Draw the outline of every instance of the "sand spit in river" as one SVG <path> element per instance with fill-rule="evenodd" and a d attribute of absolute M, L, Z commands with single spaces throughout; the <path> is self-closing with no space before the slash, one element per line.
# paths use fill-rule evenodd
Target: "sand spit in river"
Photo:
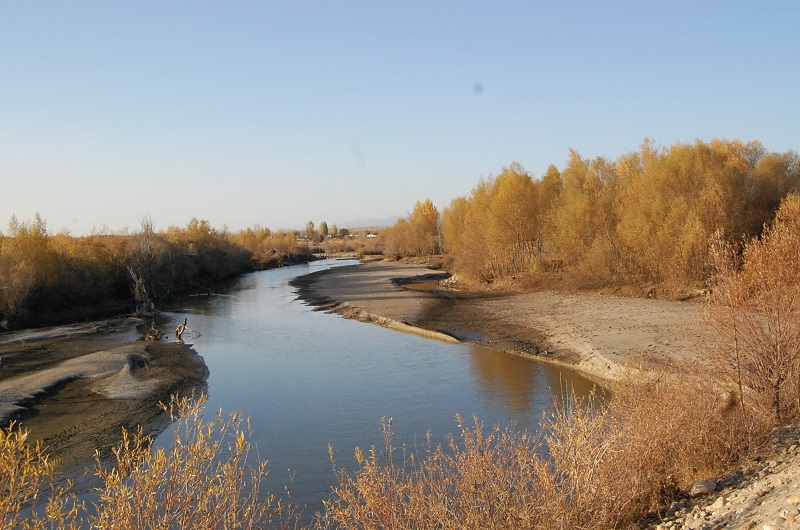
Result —
<path fill-rule="evenodd" d="M 432 330 L 461 340 L 478 342 L 499 350 L 528 355 L 567 365 L 596 378 L 615 379 L 626 369 L 642 367 L 664 369 L 677 363 L 701 360 L 704 339 L 700 306 L 693 303 L 576 293 L 537 292 L 529 293 L 466 293 L 438 290 L 424 291 L 403 287 L 416 280 L 427 282 L 448 277 L 447 273 L 432 270 L 424 266 L 398 263 L 373 262 L 355 266 L 330 269 L 299 278 L 295 283 L 302 299 L 322 309 L 335 311 L 346 317 L 377 323 L 389 327 L 396 323 Z"/>

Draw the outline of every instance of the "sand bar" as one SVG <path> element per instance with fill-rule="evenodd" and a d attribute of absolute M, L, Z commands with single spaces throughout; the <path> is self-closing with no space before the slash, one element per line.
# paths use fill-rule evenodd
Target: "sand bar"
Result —
<path fill-rule="evenodd" d="M 535 357 L 552 362 L 568 365 L 588 375 L 603 379 L 618 379 L 625 371 L 642 368 L 667 369 L 684 362 L 696 362 L 702 359 L 704 340 L 701 305 L 694 303 L 632 298 L 596 294 L 543 292 L 517 293 L 468 293 L 430 288 L 431 280 L 447 278 L 447 273 L 418 265 L 390 262 L 374 262 L 349 267 L 336 268 L 311 274 L 295 282 L 301 299 L 321 309 L 337 312 L 343 316 L 391 327 L 393 323 L 401 323 L 410 330 L 426 330 L 463 340 L 481 343 L 498 350 Z M 414 289 L 413 279 L 421 280 L 428 290 Z"/>
<path fill-rule="evenodd" d="M 115 319 L 107 321 L 20 331 L 0 335 L 0 425 L 6 425 L 13 419 L 30 431 L 32 439 L 43 441 L 49 454 L 59 459 L 64 479 L 73 479 L 84 487 L 90 484 L 90 478 L 83 473 L 85 467 L 92 463 L 96 449 L 104 457 L 110 455 L 110 450 L 120 439 L 123 427 L 131 429 L 141 426 L 146 433 L 157 434 L 170 423 L 158 403 L 167 401 L 173 392 L 187 393 L 204 391 L 208 371 L 205 362 L 189 346 L 168 341 L 148 342 L 142 340 L 119 343 L 139 335 L 134 328 L 142 321 L 131 319 Z"/>

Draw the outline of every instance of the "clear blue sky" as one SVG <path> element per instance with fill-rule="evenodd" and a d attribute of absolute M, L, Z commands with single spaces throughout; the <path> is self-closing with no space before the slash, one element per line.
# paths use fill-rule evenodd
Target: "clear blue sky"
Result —
<path fill-rule="evenodd" d="M 660 145 L 717 138 L 759 140 L 772 152 L 800 149 L 800 2 L 674 1 L 544 2 L 364 1 L 160 2 L 24 2 L 0 0 L 0 227 L 13 215 L 29 221 L 38 210 L 53 233 L 65 228 L 77 236 L 103 226 L 138 230 L 142 216 L 150 214 L 157 228 L 186 224 L 192 216 L 235 230 L 256 224 L 276 228 L 303 227 L 308 220 L 333 222 L 407 214 L 417 200 L 429 197 L 441 208 L 514 160 L 539 177 L 551 162 L 562 168 L 572 147 L 586 157 L 615 157 L 638 148 L 646 136 Z"/>

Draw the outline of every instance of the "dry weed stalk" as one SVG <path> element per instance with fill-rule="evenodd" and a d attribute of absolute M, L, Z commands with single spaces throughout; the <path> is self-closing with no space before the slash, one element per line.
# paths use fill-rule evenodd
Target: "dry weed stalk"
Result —
<path fill-rule="evenodd" d="M 57 462 L 47 456 L 40 442 L 31 446 L 27 444 L 28 431 L 20 430 L 12 423 L 7 429 L 0 429 L 0 528 L 38 529 L 43 528 L 63 528 L 68 530 L 75 528 L 82 505 L 68 491 L 70 484 L 63 486 L 54 486 Z M 47 499 L 40 510 L 31 509 L 42 497 Z"/>
<path fill-rule="evenodd" d="M 32 447 L 26 445 L 27 432 L 15 430 L 13 423 L 7 430 L 0 430 L 0 528 L 11 528 L 19 526 L 22 520 L 20 513 L 23 508 L 36 500 L 40 487 L 54 476 L 55 469 L 55 462 L 47 457 L 42 451 L 42 446 L 38 443 Z"/>
<path fill-rule="evenodd" d="M 548 417 L 545 423 L 546 441 L 550 451 L 557 488 L 556 498 L 568 499 L 556 513 L 559 528 L 616 528 L 633 523 L 644 514 L 656 508 L 694 480 L 715 475 L 750 449 L 753 431 L 744 428 L 719 394 L 710 389 L 704 380 L 687 375 L 681 375 L 620 384 L 613 389 L 613 398 L 607 403 L 577 403 L 574 398 L 568 399 Z"/>
<path fill-rule="evenodd" d="M 259 486 L 266 473 L 266 460 L 251 466 L 248 460 L 252 446 L 248 443 L 249 426 L 238 413 L 231 413 L 227 419 L 218 414 L 216 422 L 205 422 L 200 411 L 205 398 L 195 401 L 173 398 L 165 409 L 176 422 L 174 427 L 175 441 L 171 448 L 150 448 L 151 439 L 140 431 L 124 434 L 123 440 L 114 452 L 116 459 L 114 467 L 107 468 L 98 463 L 95 473 L 104 483 L 93 513 L 89 518 L 93 528 L 115 530 L 166 528 L 249 529 L 258 527 L 271 516 L 272 497 L 259 498 Z"/>
<path fill-rule="evenodd" d="M 98 454 L 95 474 L 103 484 L 96 490 L 97 498 L 89 507 L 68 490 L 69 485 L 59 488 L 52 487 L 56 463 L 47 457 L 41 445 L 26 446 L 26 432 L 12 430 L 0 431 L 0 528 L 79 530 L 88 528 L 101 530 L 188 529 L 244 529 L 263 528 L 275 516 L 284 527 L 292 522 L 292 514 L 271 496 L 261 497 L 259 488 L 266 472 L 266 461 L 251 462 L 252 445 L 248 442 L 250 425 L 237 412 L 208 423 L 202 417 L 202 406 L 206 397 L 195 400 L 174 397 L 164 407 L 174 421 L 174 444 L 168 448 L 151 448 L 152 439 L 140 430 L 134 433 L 124 432 L 122 442 L 115 448 L 113 465 L 103 465 Z"/>
<path fill-rule="evenodd" d="M 318 515 L 313 528 L 406 529 L 472 529 L 541 528 L 543 512 L 537 493 L 542 489 L 541 480 L 546 478 L 547 462 L 541 457 L 539 439 L 529 433 L 496 428 L 487 433 L 477 419 L 471 428 L 458 416 L 461 438 L 450 437 L 446 447 L 432 445 L 429 434 L 424 454 L 413 453 L 398 464 L 391 438 L 391 424 L 383 422 L 384 446 L 382 451 L 373 446 L 367 454 L 357 448 L 354 455 L 360 469 L 352 475 L 336 466 L 331 452 L 332 462 L 339 478 L 339 485 L 334 488 L 332 498 L 325 502 L 325 512 Z"/>
<path fill-rule="evenodd" d="M 471 427 L 459 417 L 460 437 L 451 437 L 446 445 L 433 447 L 429 436 L 426 451 L 416 451 L 398 463 L 391 440 L 391 423 L 383 423 L 384 448 L 356 449 L 357 471 L 350 473 L 333 465 L 340 480 L 322 514 L 318 514 L 313 528 L 384 529 L 614 529 L 631 527 L 649 511 L 656 509 L 693 480 L 716 474 L 749 449 L 750 431 L 731 419 L 731 409 L 715 392 L 709 392 L 703 380 L 686 376 L 626 383 L 614 389 L 614 396 L 609 402 L 579 401 L 573 396 L 561 400 L 546 416 L 540 434 L 495 428 L 487 432 L 476 418 Z"/>

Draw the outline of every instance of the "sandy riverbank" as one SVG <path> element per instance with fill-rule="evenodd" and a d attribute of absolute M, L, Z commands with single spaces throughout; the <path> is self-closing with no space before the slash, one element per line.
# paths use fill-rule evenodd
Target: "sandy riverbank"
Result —
<path fill-rule="evenodd" d="M 46 446 L 49 454 L 59 459 L 62 476 L 81 482 L 87 480 L 83 475 L 84 468 L 92 462 L 96 450 L 107 456 L 120 439 L 122 427 L 133 429 L 140 425 L 148 433 L 155 434 L 167 427 L 169 422 L 158 406 L 159 401 L 167 402 L 172 392 L 203 391 L 208 371 L 202 359 L 187 345 L 164 341 L 157 342 L 129 341 L 137 335 L 135 328 L 142 322 L 134 319 L 117 319 L 102 322 L 22 331 L 0 335 L 0 424 L 5 425 L 13 419 L 29 430 L 33 440 L 41 440 Z"/>
<path fill-rule="evenodd" d="M 373 262 L 351 267 L 336 268 L 305 276 L 295 282 L 300 297 L 311 305 L 352 318 L 391 327 L 402 325 L 403 330 L 422 334 L 435 333 L 437 338 L 479 342 L 498 350 L 533 356 L 552 362 L 568 365 L 585 374 L 605 380 L 618 378 L 625 370 L 643 368 L 667 369 L 680 363 L 701 361 L 704 339 L 701 306 L 693 303 L 576 293 L 537 292 L 531 293 L 477 293 L 437 290 L 434 280 L 447 278 L 447 272 L 431 270 L 422 265 L 382 262 Z"/>

